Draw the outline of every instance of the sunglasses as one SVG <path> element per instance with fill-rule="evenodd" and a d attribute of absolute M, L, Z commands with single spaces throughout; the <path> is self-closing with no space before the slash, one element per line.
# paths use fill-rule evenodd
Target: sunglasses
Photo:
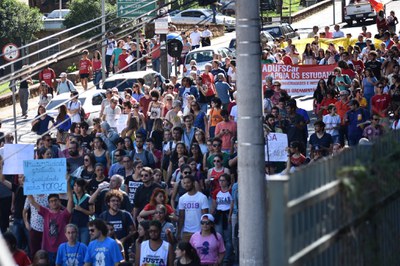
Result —
<path fill-rule="evenodd" d="M 141 177 L 148 177 L 150 175 L 146 174 L 141 174 Z"/>
<path fill-rule="evenodd" d="M 186 175 L 191 174 L 191 172 L 189 171 L 184 171 L 183 173 Z"/>
<path fill-rule="evenodd" d="M 95 230 L 96 229 L 89 229 L 89 232 L 93 233 Z"/>
<path fill-rule="evenodd" d="M 213 144 L 213 147 L 220 147 L 222 145 L 218 144 Z"/>
<path fill-rule="evenodd" d="M 201 225 L 209 225 L 213 223 L 209 221 L 201 221 Z"/>
<path fill-rule="evenodd" d="M 218 163 L 222 162 L 219 160 L 214 160 L 213 162 Z"/>

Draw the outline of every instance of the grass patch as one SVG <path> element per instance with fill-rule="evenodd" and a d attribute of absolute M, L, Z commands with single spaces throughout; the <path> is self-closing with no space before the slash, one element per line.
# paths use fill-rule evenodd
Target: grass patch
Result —
<path fill-rule="evenodd" d="M 8 83 L 2 83 L 4 84 L 0 84 L 0 96 L 5 94 L 9 92 L 11 92 L 11 90 L 9 88 Z"/>

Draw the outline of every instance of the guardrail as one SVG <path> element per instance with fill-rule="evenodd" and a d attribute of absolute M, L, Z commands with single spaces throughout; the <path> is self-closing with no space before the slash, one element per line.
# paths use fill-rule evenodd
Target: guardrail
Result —
<path fill-rule="evenodd" d="M 344 167 L 357 165 L 366 166 L 394 152 L 399 146 L 393 144 L 400 141 L 400 132 L 395 131 L 386 135 L 369 145 L 361 145 L 344 151 L 338 155 L 310 165 L 298 170 L 292 174 L 283 176 L 276 175 L 268 178 L 267 183 L 269 206 L 268 230 L 269 246 L 269 259 L 270 265 L 276 266 L 293 265 L 344 265 L 400 265 L 400 259 L 398 255 L 397 242 L 400 236 L 400 223 L 398 217 L 400 210 L 400 192 L 398 184 L 391 187 L 385 176 L 379 185 L 361 191 L 362 205 L 357 202 L 349 202 L 348 193 L 342 180 L 338 176 L 338 171 Z M 399 179 L 400 170 L 393 173 L 387 173 L 387 177 Z M 380 186 L 387 186 L 383 190 Z"/>

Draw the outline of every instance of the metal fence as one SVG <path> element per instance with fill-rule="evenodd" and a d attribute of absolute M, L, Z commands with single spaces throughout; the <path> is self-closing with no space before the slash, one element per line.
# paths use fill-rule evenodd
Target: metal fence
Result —
<path fill-rule="evenodd" d="M 400 142 L 400 132 L 390 132 L 371 145 L 361 145 L 344 151 L 338 155 L 315 163 L 298 170 L 292 174 L 283 176 L 276 175 L 269 178 L 267 183 L 269 208 L 268 219 L 268 235 L 269 265 L 275 266 L 294 265 L 321 265 L 325 266 L 336 265 L 341 266 L 354 265 L 400 265 L 399 247 L 398 242 L 400 238 L 400 191 L 398 186 L 391 187 L 377 197 L 372 197 L 366 192 L 362 206 L 354 207 L 353 202 L 348 202 L 342 182 L 337 176 L 337 171 L 346 166 L 352 166 L 356 164 L 368 165 L 380 158 L 384 158 L 399 146 L 392 144 Z M 387 173 L 388 177 L 400 173 L 400 166 L 395 173 Z"/>

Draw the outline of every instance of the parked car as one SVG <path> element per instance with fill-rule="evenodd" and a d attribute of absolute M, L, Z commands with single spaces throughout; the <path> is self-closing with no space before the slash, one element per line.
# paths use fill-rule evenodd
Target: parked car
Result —
<path fill-rule="evenodd" d="M 50 30 L 61 29 L 65 28 L 65 27 L 63 23 L 65 19 L 66 16 L 70 13 L 70 9 L 56 9 L 58 10 L 54 10 L 47 15 L 42 18 L 44 23 L 44 29 L 46 30 Z"/>
<path fill-rule="evenodd" d="M 282 36 L 286 39 L 290 38 L 291 39 L 300 39 L 300 35 L 297 33 L 297 29 L 293 29 L 290 24 L 286 23 L 281 23 L 283 24 L 275 24 L 267 25 L 263 26 L 262 30 L 265 31 L 266 31 L 272 36 L 275 38 L 278 38 Z"/>
<path fill-rule="evenodd" d="M 98 90 L 92 89 L 84 92 L 80 94 L 78 98 L 81 103 L 83 108 L 85 112 L 85 119 L 91 127 L 93 124 L 93 119 L 98 118 L 100 113 L 101 107 L 101 102 L 106 98 L 105 94 L 106 90 Z M 70 93 L 64 93 L 55 96 L 46 106 L 46 112 L 51 116 L 55 118 L 58 114 L 58 107 L 64 104 L 68 105 L 70 98 Z"/>
<path fill-rule="evenodd" d="M 205 65 L 206 63 L 210 63 L 213 59 L 215 54 L 217 54 L 221 55 L 222 59 L 234 55 L 232 51 L 228 48 L 227 47 L 223 47 L 215 48 L 210 46 L 208 47 L 204 47 L 193 50 L 188 53 L 185 58 L 184 67 L 184 72 L 185 72 L 189 69 L 189 65 L 191 60 L 195 60 L 197 64 L 197 69 L 201 71 L 201 72 L 204 71 Z"/>
<path fill-rule="evenodd" d="M 104 83 L 102 88 L 105 89 L 110 89 L 116 87 L 117 87 L 120 95 L 123 96 L 123 91 L 124 93 L 125 88 L 132 88 L 134 83 L 137 83 L 138 78 L 143 78 L 145 82 L 145 84 L 151 87 L 152 87 L 154 80 L 155 75 L 160 75 L 162 80 L 164 81 L 166 79 L 157 72 L 152 70 L 147 70 L 145 71 L 137 71 L 121 73 L 112 75 L 107 78 Z"/>
<path fill-rule="evenodd" d="M 211 9 L 187 9 L 171 17 L 171 23 L 193 24 L 195 25 L 208 24 L 212 22 L 213 17 L 213 13 Z M 221 24 L 225 25 L 227 31 L 231 31 L 235 30 L 236 21 L 235 18 L 221 14 L 222 13 L 216 13 L 216 24 Z"/>
<path fill-rule="evenodd" d="M 363 23 L 368 19 L 373 19 L 375 22 L 377 16 L 375 11 L 370 2 L 366 0 L 362 1 L 357 1 L 352 0 L 348 5 L 344 7 L 345 20 L 348 25 L 351 26 L 353 25 L 353 21 L 357 21 L 357 23 Z"/>
<path fill-rule="evenodd" d="M 261 31 L 260 33 L 260 37 L 262 48 L 263 48 L 267 45 L 271 47 L 273 47 L 275 46 L 274 42 L 274 38 L 266 31 Z M 234 53 L 236 54 L 236 37 L 234 38 L 232 38 L 229 45 L 229 49 Z"/>

